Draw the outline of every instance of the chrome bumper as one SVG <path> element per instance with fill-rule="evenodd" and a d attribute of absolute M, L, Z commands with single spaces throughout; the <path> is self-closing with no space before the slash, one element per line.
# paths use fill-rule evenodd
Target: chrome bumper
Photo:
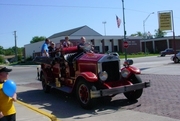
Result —
<path fill-rule="evenodd" d="M 111 89 L 107 89 L 92 91 L 93 90 L 90 91 L 91 95 L 91 98 L 95 98 L 107 96 L 115 94 L 123 93 L 131 91 L 140 89 L 150 87 L 150 82 L 143 82 L 145 83 L 141 83 L 130 85 L 124 86 L 112 88 Z"/>

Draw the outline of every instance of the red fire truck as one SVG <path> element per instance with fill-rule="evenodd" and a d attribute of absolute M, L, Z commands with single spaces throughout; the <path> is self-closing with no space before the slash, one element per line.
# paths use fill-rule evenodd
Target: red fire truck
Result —
<path fill-rule="evenodd" d="M 69 93 L 74 93 L 76 96 L 78 101 L 83 108 L 88 109 L 93 107 L 96 99 L 104 97 L 109 97 L 111 98 L 122 92 L 126 98 L 130 100 L 136 100 L 141 97 L 144 88 L 150 87 L 150 82 L 143 82 L 139 76 L 141 73 L 140 69 L 136 68 L 137 67 L 132 66 L 133 62 L 132 60 L 126 60 L 123 64 L 123 68 L 121 68 L 120 58 L 119 58 L 118 54 L 112 53 L 105 54 L 93 53 L 88 51 L 89 45 L 82 53 L 78 53 L 77 46 L 73 46 L 75 47 L 70 47 L 61 49 L 61 51 L 57 52 L 55 58 L 43 57 L 36 57 L 34 60 L 35 62 L 40 63 L 41 67 L 40 68 L 40 80 L 42 81 L 42 85 L 44 92 L 49 93 L 51 88 L 55 88 L 64 92 Z"/>

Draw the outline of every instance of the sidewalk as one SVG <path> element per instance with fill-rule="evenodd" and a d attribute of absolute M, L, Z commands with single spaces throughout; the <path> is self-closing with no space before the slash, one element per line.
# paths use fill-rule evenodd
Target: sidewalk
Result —
<path fill-rule="evenodd" d="M 16 116 L 16 120 L 19 121 L 56 121 L 56 117 L 52 115 L 45 112 L 43 112 L 36 108 L 24 103 L 20 101 L 16 101 L 18 102 L 14 102 L 16 109 L 17 113 Z"/>

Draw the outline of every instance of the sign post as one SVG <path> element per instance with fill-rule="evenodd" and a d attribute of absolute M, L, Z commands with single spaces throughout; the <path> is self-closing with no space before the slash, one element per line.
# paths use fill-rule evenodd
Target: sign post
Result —
<path fill-rule="evenodd" d="M 162 11 L 158 12 L 159 25 L 159 29 L 162 31 L 172 31 L 173 33 L 173 42 L 175 54 L 176 57 L 176 50 L 175 37 L 174 22 L 173 15 L 173 11 L 171 10 L 167 11 Z"/>
<path fill-rule="evenodd" d="M 128 48 L 128 42 L 126 41 L 123 42 L 123 47 L 126 48 Z"/>
<path fill-rule="evenodd" d="M 126 39 L 126 35 L 125 22 L 125 15 L 124 8 L 125 10 L 124 5 L 124 0 L 122 0 L 122 4 L 123 12 L 123 19 L 124 31 L 124 40 L 123 40 L 125 43 Z M 127 49 L 125 47 L 124 51 L 125 49 L 125 62 L 127 59 Z"/>

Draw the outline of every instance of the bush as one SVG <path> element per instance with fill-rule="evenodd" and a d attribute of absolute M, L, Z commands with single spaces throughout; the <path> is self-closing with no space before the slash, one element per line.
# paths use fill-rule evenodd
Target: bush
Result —
<path fill-rule="evenodd" d="M 20 61 L 22 60 L 22 55 L 18 55 L 17 57 L 19 62 Z"/>
<path fill-rule="evenodd" d="M 136 54 L 140 55 L 144 55 L 144 52 L 139 52 Z"/>
<path fill-rule="evenodd" d="M 28 58 L 27 56 L 26 61 L 32 61 L 33 59 L 31 56 L 29 57 Z"/>
<path fill-rule="evenodd" d="M 0 63 L 4 63 L 5 61 L 5 60 L 3 56 L 0 56 Z"/>

